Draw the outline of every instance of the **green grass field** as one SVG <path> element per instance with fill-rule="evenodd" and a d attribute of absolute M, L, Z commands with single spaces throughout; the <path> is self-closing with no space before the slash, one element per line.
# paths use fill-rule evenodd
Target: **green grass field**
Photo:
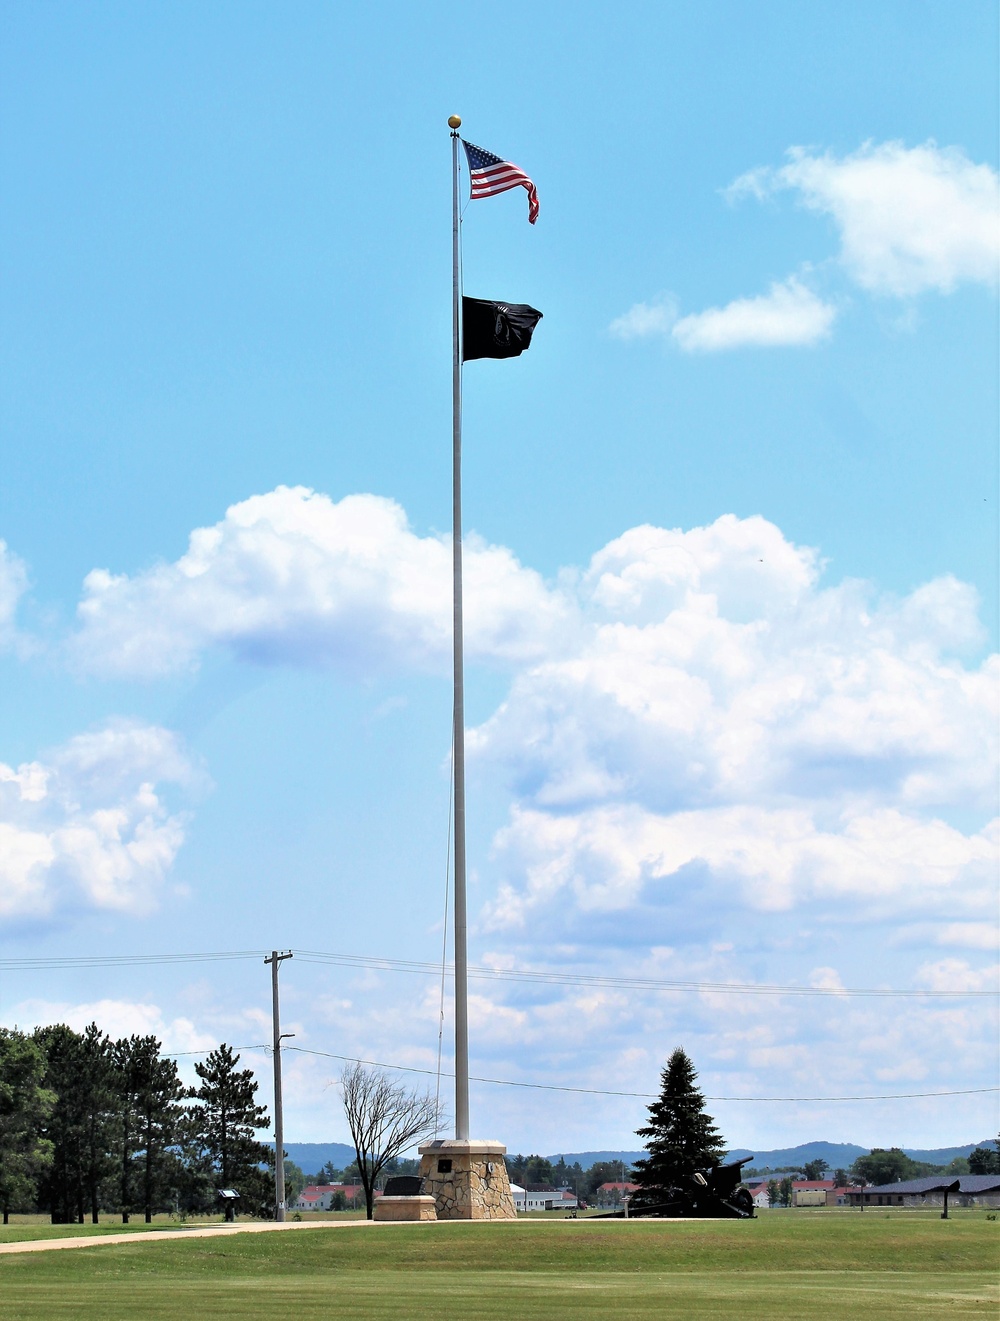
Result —
<path fill-rule="evenodd" d="M 1000 1224 L 981 1213 L 960 1214 L 948 1221 L 917 1213 L 804 1215 L 773 1213 L 751 1222 L 532 1221 L 499 1225 L 357 1226 L 187 1241 L 128 1244 L 0 1257 L 0 1316 L 5 1321 L 85 1316 L 93 1321 L 127 1321 L 131 1318 L 350 1316 L 398 1321 L 497 1319 L 533 1314 L 550 1319 L 598 1317 L 744 1321 L 813 1317 L 821 1308 L 857 1318 L 997 1318 L 999 1302 Z"/>

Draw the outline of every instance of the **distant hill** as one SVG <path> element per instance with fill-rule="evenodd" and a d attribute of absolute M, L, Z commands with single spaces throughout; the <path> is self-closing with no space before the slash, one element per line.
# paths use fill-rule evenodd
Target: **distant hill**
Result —
<path fill-rule="evenodd" d="M 578 1153 L 563 1153 L 563 1159 L 570 1165 L 578 1161 L 585 1170 L 597 1162 L 623 1161 L 630 1164 L 645 1156 L 645 1151 L 613 1151 L 609 1150 Z M 549 1161 L 556 1162 L 560 1159 L 560 1154 L 546 1157 Z"/>
<path fill-rule="evenodd" d="M 994 1149 L 995 1139 L 989 1139 L 980 1142 L 964 1146 L 927 1150 L 919 1149 L 904 1149 L 907 1155 L 916 1160 L 936 1164 L 948 1164 L 952 1160 L 958 1157 L 967 1157 L 975 1147 Z"/>
<path fill-rule="evenodd" d="M 307 1175 L 317 1174 L 327 1162 L 331 1162 L 335 1168 L 342 1169 L 357 1159 L 353 1146 L 338 1142 L 326 1143 L 300 1143 L 285 1141 L 284 1148 L 289 1158 Z M 274 1147 L 273 1141 L 267 1145 Z"/>
<path fill-rule="evenodd" d="M 849 1143 L 833 1143 L 822 1141 L 815 1141 L 788 1148 L 762 1152 L 749 1149 L 734 1149 L 729 1154 L 729 1159 L 734 1160 L 751 1157 L 753 1169 L 774 1168 L 781 1166 L 801 1166 L 809 1160 L 825 1159 L 830 1169 L 847 1168 L 860 1156 L 867 1154 L 870 1149 Z"/>
<path fill-rule="evenodd" d="M 753 1157 L 753 1168 L 762 1169 L 784 1166 L 801 1166 L 810 1160 L 825 1159 L 831 1169 L 849 1167 L 859 1156 L 867 1154 L 870 1149 L 855 1144 L 814 1141 L 789 1148 L 764 1151 L 757 1149 L 735 1148 L 728 1153 L 728 1159 L 737 1160 L 746 1157 Z M 968 1156 L 975 1147 L 988 1145 L 986 1141 L 958 1146 L 935 1149 L 903 1149 L 912 1159 L 945 1166 L 958 1156 Z M 561 1153 L 568 1164 L 578 1161 L 584 1169 L 599 1161 L 624 1161 L 627 1165 L 645 1156 L 645 1151 L 631 1151 L 607 1150 L 576 1153 Z M 559 1153 L 546 1158 L 558 1162 Z"/>
<path fill-rule="evenodd" d="M 832 1169 L 849 1167 L 858 1156 L 865 1155 L 871 1149 L 853 1144 L 816 1141 L 789 1148 L 766 1151 L 755 1149 L 735 1148 L 729 1154 L 729 1159 L 753 1158 L 753 1168 L 763 1169 L 781 1166 L 802 1166 L 808 1161 L 823 1158 Z M 343 1168 L 355 1160 L 354 1148 L 344 1143 L 299 1143 L 286 1141 L 284 1145 L 290 1159 L 307 1174 L 316 1174 L 328 1161 L 338 1168 Z M 978 1143 L 935 1149 L 903 1149 L 912 1159 L 944 1166 L 957 1157 L 966 1156 L 977 1146 L 992 1145 L 993 1138 Z M 643 1151 L 606 1150 L 577 1153 L 562 1153 L 568 1165 L 578 1161 L 584 1169 L 599 1161 L 624 1161 L 628 1166 L 645 1155 Z M 557 1154 L 547 1158 L 554 1162 L 560 1158 Z"/>

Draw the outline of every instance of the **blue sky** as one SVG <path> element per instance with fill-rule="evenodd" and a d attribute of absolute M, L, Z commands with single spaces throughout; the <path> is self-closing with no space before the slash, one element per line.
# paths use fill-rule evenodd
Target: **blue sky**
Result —
<path fill-rule="evenodd" d="M 0 845 L 0 955 L 17 958 L 291 948 L 432 961 L 439 956 L 448 809 L 447 535 L 450 517 L 450 185 L 446 115 L 461 112 L 468 138 L 521 164 L 538 183 L 542 216 L 529 227 L 523 191 L 468 206 L 464 223 L 466 292 L 535 304 L 545 315 L 527 356 L 466 369 L 472 960 L 485 965 L 615 977 L 960 991 L 996 989 L 997 259 L 996 14 L 991 4 L 521 6 L 440 6 L 4 4 L 0 122 L 4 482 L 0 483 Z M 482 1076 L 643 1094 L 674 1045 L 687 1046 L 711 1096 L 842 1096 L 995 1086 L 995 999 L 738 996 L 590 986 L 477 983 L 472 1064 Z M 265 1040 L 266 970 L 247 962 L 0 974 L 2 1021 L 99 1018 L 112 1030 L 156 1029 L 176 1051 Z M 434 978 L 297 962 L 282 969 L 298 1043 L 315 1050 L 433 1068 L 439 1019 Z M 773 1146 L 814 1138 L 928 1145 L 980 1138 L 997 1127 L 996 1093 L 852 1104 L 720 1102 L 714 1110 L 733 1144 Z M 598 1096 L 549 1103 L 542 1092 L 483 1086 L 474 1091 L 473 1128 L 522 1150 L 630 1146 L 642 1101 Z M 297 1141 L 344 1137 L 330 1059 L 291 1060 L 285 1131 Z"/>

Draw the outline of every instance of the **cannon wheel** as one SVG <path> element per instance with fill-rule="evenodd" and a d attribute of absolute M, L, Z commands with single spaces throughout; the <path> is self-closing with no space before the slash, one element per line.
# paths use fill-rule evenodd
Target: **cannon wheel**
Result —
<path fill-rule="evenodd" d="M 738 1210 L 752 1217 L 754 1210 L 754 1205 L 752 1196 L 748 1189 L 744 1187 L 739 1187 L 730 1199 L 732 1205 Z"/>

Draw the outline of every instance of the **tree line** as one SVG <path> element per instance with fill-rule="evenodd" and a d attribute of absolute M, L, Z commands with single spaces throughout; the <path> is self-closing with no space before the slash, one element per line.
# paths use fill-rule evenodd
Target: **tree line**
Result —
<path fill-rule="evenodd" d="M 562 1156 L 555 1161 L 536 1155 L 518 1155 L 505 1157 L 510 1182 L 523 1187 L 536 1187 L 571 1188 L 581 1200 L 592 1204 L 597 1199 L 600 1186 L 606 1183 L 622 1183 L 624 1166 L 626 1180 L 630 1177 L 630 1165 L 619 1160 L 599 1161 L 584 1169 L 578 1160 L 568 1164 Z M 621 1194 L 606 1199 L 617 1206 Z"/>
<path fill-rule="evenodd" d="M 0 1207 L 5 1225 L 11 1212 L 46 1212 L 54 1223 L 98 1222 L 102 1213 L 120 1215 L 123 1223 L 141 1215 L 148 1224 L 156 1213 L 198 1214 L 218 1209 L 220 1188 L 237 1190 L 240 1210 L 259 1215 L 273 1215 L 273 1148 L 256 1140 L 255 1132 L 269 1126 L 268 1111 L 258 1103 L 252 1070 L 238 1068 L 240 1057 L 225 1043 L 194 1066 L 199 1085 L 187 1088 L 179 1077 L 176 1060 L 162 1054 L 162 1043 L 153 1035 L 111 1039 L 93 1023 L 80 1034 L 64 1024 L 41 1027 L 31 1033 L 0 1028 Z"/>

